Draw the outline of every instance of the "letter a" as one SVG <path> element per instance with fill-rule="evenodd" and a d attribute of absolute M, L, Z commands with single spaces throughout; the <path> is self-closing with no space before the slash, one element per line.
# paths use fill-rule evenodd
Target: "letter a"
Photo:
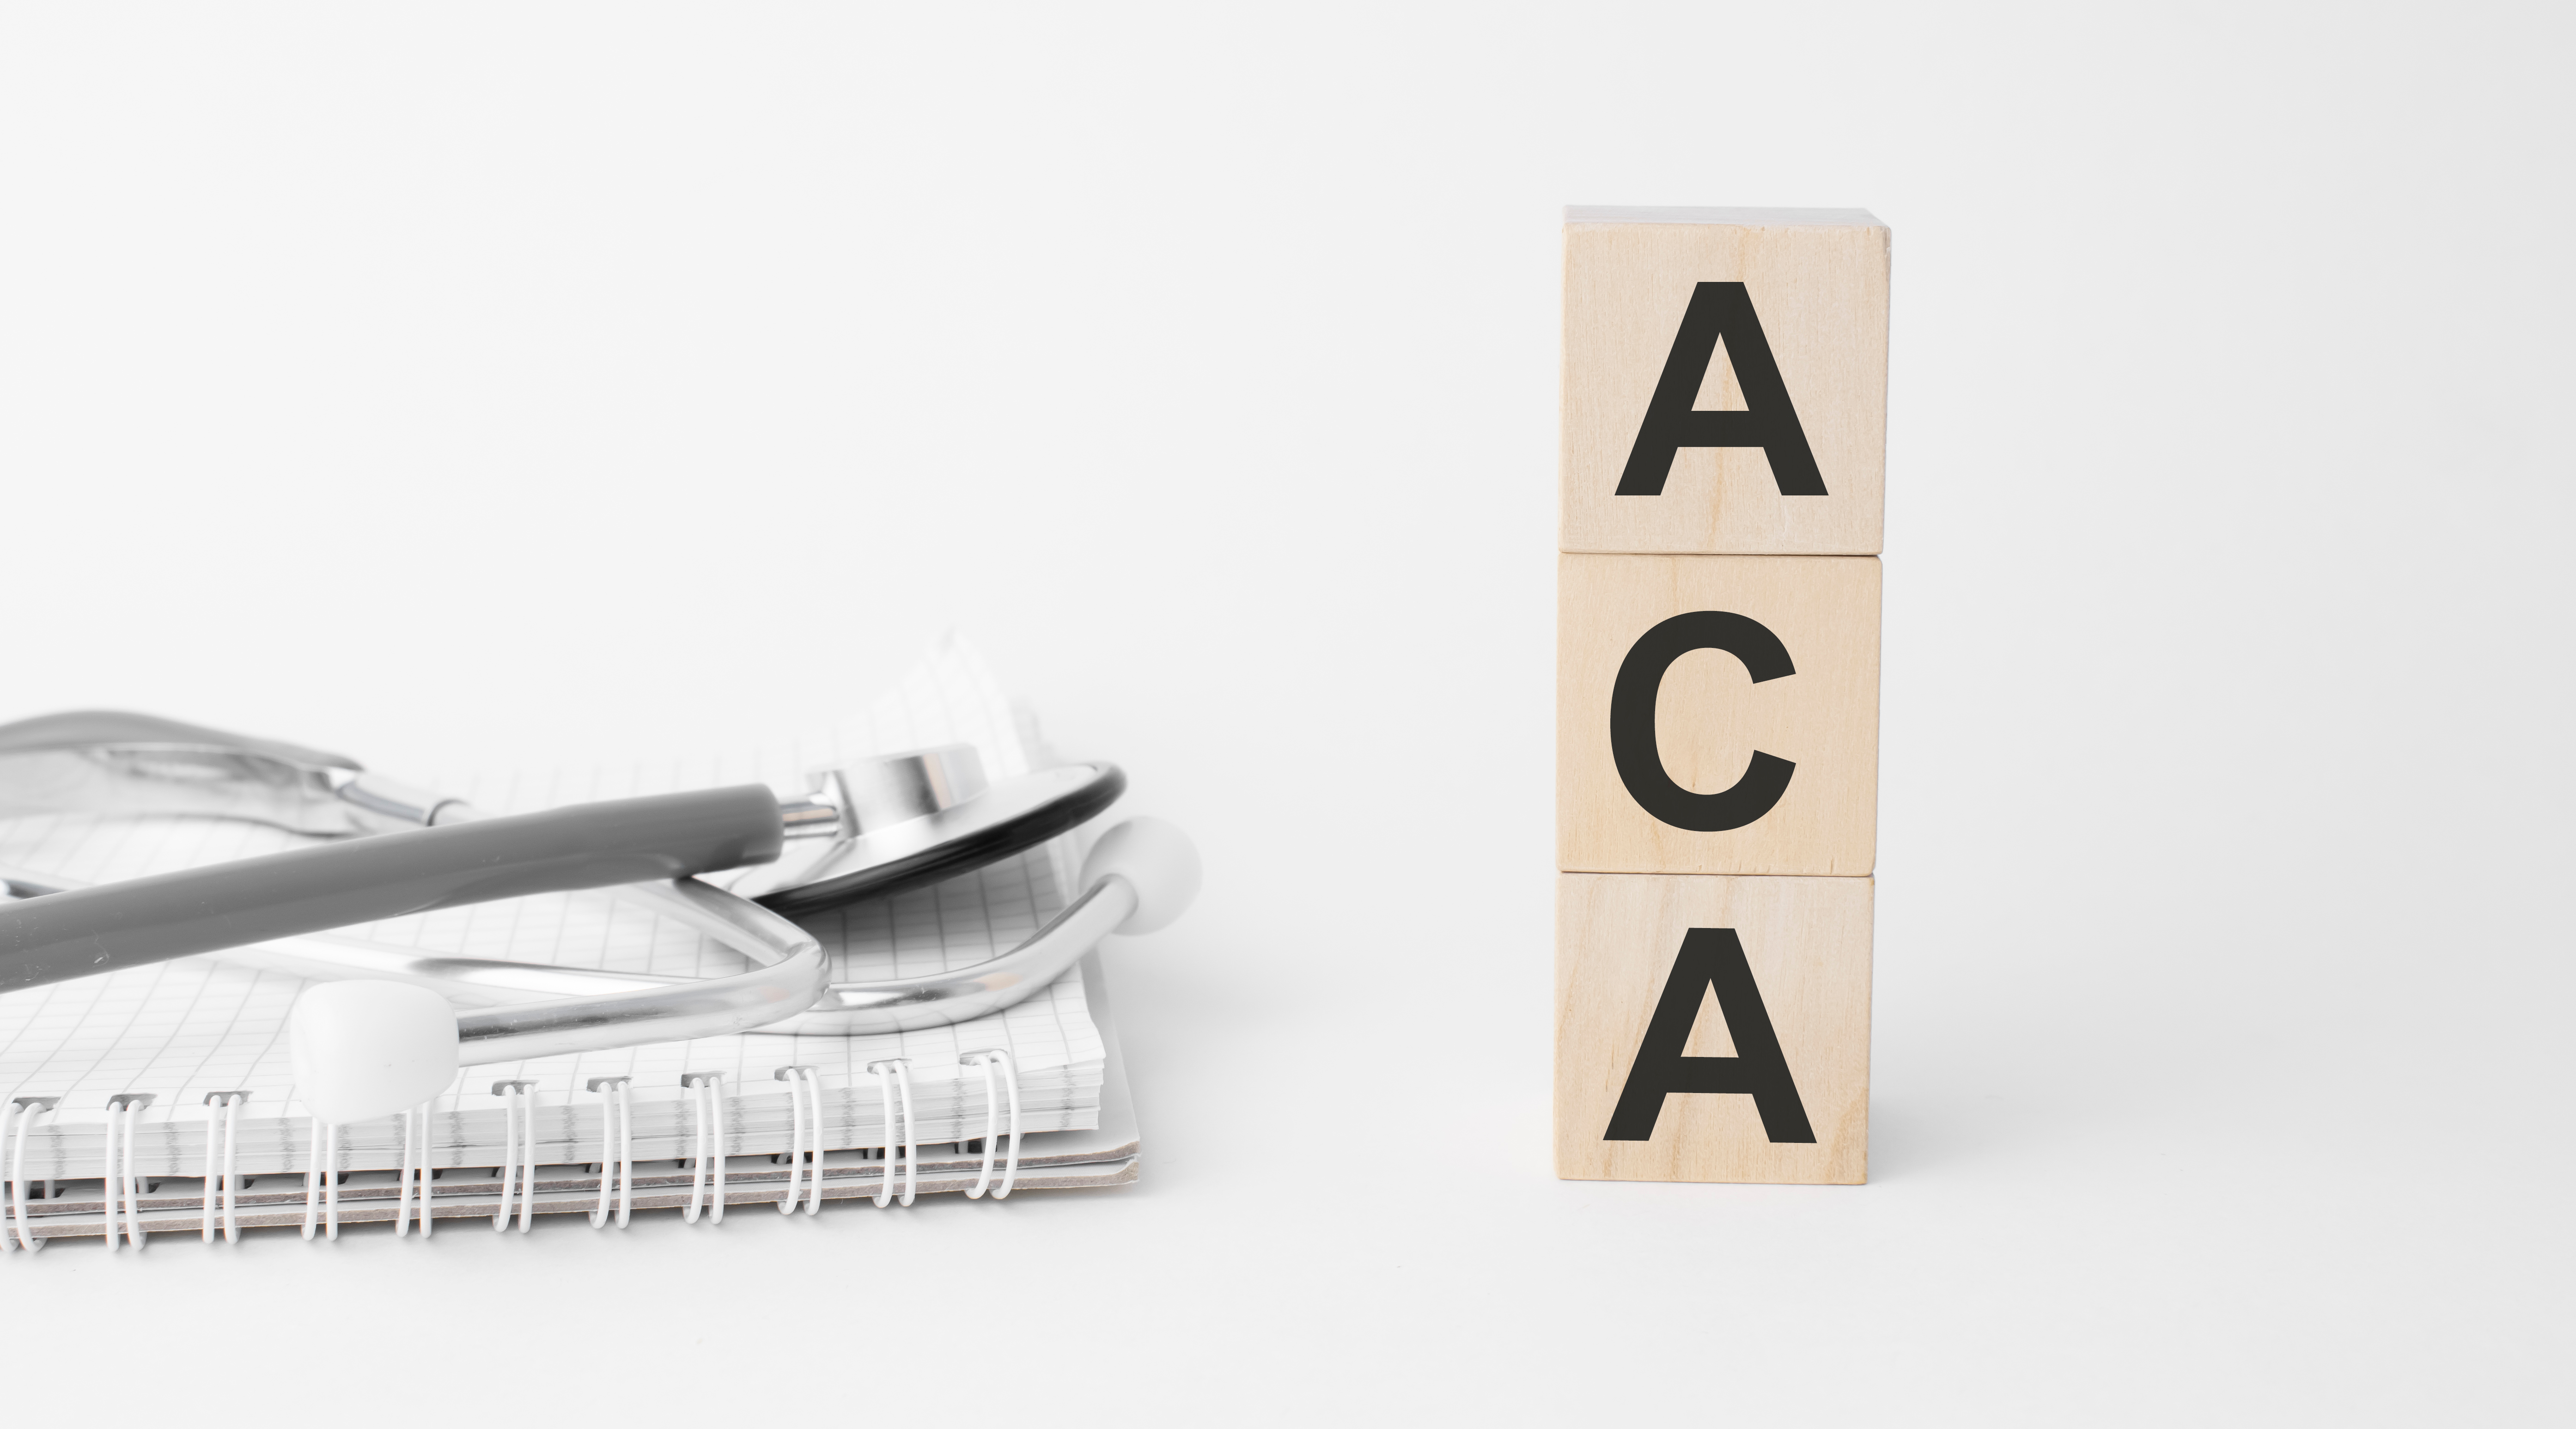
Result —
<path fill-rule="evenodd" d="M 1733 929 L 1693 928 L 1688 932 L 1665 985 L 1603 1140 L 1650 1141 L 1666 1095 L 1699 1093 L 1751 1095 L 1769 1141 L 1776 1143 L 1814 1143 L 1815 1137 L 1740 942 Z M 1738 1055 L 1728 1058 L 1682 1056 L 1701 1005 L 1703 990 L 1712 988 Z"/>
<path fill-rule="evenodd" d="M 1696 285 L 1616 490 L 1617 495 L 1661 496 L 1677 451 L 1685 447 L 1759 447 L 1765 451 L 1780 495 L 1828 495 L 1820 472 L 1743 282 L 1701 282 Z M 1698 410 L 1694 404 L 1721 339 L 1746 401 L 1746 411 Z"/>

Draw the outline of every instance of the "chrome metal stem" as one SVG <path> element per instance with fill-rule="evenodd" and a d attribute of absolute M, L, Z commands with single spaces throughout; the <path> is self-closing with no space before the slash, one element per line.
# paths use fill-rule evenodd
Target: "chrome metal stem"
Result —
<path fill-rule="evenodd" d="M 658 885 L 652 906 L 757 963 L 750 971 L 716 978 L 668 978 L 446 956 L 333 934 L 314 934 L 222 952 L 224 960 L 322 978 L 373 977 L 424 985 L 455 1000 L 486 1007 L 459 1015 L 460 1061 L 466 1065 L 515 1060 L 631 1043 L 684 1039 L 754 1030 L 810 1006 L 828 984 L 829 960 L 814 936 L 759 906 L 688 878 Z M 82 882 L 0 865 L 0 881 L 14 897 L 72 891 Z M 619 1029 L 620 1036 L 602 1039 L 608 1028 Z"/>

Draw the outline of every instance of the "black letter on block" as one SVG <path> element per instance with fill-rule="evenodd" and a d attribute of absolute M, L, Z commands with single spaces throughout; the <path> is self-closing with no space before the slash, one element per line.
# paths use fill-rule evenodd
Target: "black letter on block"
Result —
<path fill-rule="evenodd" d="M 1737 934 L 1731 929 L 1693 928 L 1688 932 L 1644 1036 L 1603 1140 L 1650 1141 L 1666 1095 L 1697 1093 L 1752 1095 L 1768 1140 L 1774 1143 L 1813 1143 L 1815 1138 Z M 1713 988 L 1737 1053 L 1732 1059 L 1682 1056 L 1707 988 Z"/>
<path fill-rule="evenodd" d="M 1703 282 L 1696 285 L 1617 488 L 1616 495 L 1661 495 L 1677 450 L 1686 447 L 1759 447 L 1764 449 L 1781 495 L 1828 495 L 1819 470 L 1743 282 Z M 1745 411 L 1697 410 L 1694 404 L 1721 338 L 1747 404 Z"/>
<path fill-rule="evenodd" d="M 1615 677 L 1610 709 L 1610 735 L 1614 763 L 1624 786 L 1641 807 L 1664 824 L 1693 831 L 1712 832 L 1741 828 L 1768 814 L 1785 792 L 1796 764 L 1756 750 L 1737 783 L 1715 794 L 1699 794 L 1673 781 L 1663 766 L 1656 740 L 1656 708 L 1661 680 L 1673 661 L 1697 649 L 1717 649 L 1737 656 L 1756 684 L 1796 673 L 1788 653 L 1776 635 L 1757 621 L 1735 613 L 1704 611 L 1677 615 L 1654 626 L 1633 645 Z"/>

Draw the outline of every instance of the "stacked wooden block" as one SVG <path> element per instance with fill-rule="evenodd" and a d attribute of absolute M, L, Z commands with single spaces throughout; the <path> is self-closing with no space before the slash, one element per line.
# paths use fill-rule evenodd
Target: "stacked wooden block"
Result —
<path fill-rule="evenodd" d="M 1889 231 L 1862 211 L 1575 208 L 1567 211 L 1561 457 L 1555 1142 L 1559 1176 L 1588 1179 L 1860 1183 L 1866 1175 Z"/>

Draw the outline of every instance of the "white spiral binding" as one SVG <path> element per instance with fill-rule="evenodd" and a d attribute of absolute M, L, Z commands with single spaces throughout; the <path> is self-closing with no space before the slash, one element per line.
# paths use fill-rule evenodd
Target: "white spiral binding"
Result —
<path fill-rule="evenodd" d="M 501 1194 L 494 1220 L 495 1232 L 506 1231 L 512 1208 L 513 1171 L 520 1171 L 521 1152 L 524 1145 L 524 1171 L 520 1178 L 518 1205 L 519 1231 L 527 1233 L 533 1212 L 535 1169 L 535 1082 L 519 1080 L 506 1080 L 493 1083 L 492 1094 L 505 1097 L 505 1159 L 501 1176 Z"/>
<path fill-rule="evenodd" d="M 774 1078 L 788 1083 L 791 1099 L 791 1145 L 786 1195 L 777 1205 L 782 1214 L 794 1214 L 800 1195 L 805 1196 L 807 1215 L 819 1213 L 823 1167 L 823 1090 L 815 1067 L 793 1065 L 775 1069 Z M 810 1147 L 812 1159 L 810 1177 L 805 1173 L 809 1118 L 811 1126 Z M 803 1189 L 810 1182 L 810 1193 Z"/>
<path fill-rule="evenodd" d="M 913 1204 L 917 1188 L 918 1159 L 908 1063 L 903 1057 L 868 1063 L 867 1070 L 879 1077 L 886 1142 L 882 1155 L 882 1169 L 874 1204 L 881 1209 L 888 1205 L 895 1172 L 897 1145 L 895 1087 L 901 1088 L 902 1134 L 900 1140 L 903 1162 L 907 1169 L 905 1187 L 900 1203 L 907 1207 Z"/>
<path fill-rule="evenodd" d="M 430 1163 L 431 1118 L 435 1099 L 402 1112 L 404 1141 L 401 1167 L 398 1172 L 397 1212 L 394 1222 L 396 1238 L 404 1238 L 410 1233 L 415 1179 L 418 1189 L 418 1230 L 424 1240 L 432 1234 L 432 1200 L 434 1175 Z"/>
<path fill-rule="evenodd" d="M 336 1126 L 317 1118 L 310 1118 L 305 1210 L 301 1229 L 304 1240 L 310 1241 L 314 1235 L 318 1216 L 323 1224 L 326 1241 L 337 1241 L 337 1209 Z"/>
<path fill-rule="evenodd" d="M 151 1093 L 120 1093 L 110 1098 L 103 1173 L 103 1238 L 112 1249 L 120 1236 L 139 1249 L 147 1240 L 140 1209 L 149 1181 L 140 1172 L 136 1141 L 142 1111 L 156 1100 Z M 1007 1199 L 1016 1185 L 1023 1116 L 1015 1058 L 1004 1048 L 963 1053 L 959 1061 L 982 1071 L 987 1109 L 981 1166 L 968 1198 L 983 1198 L 992 1185 L 997 1146 L 1009 1147 L 994 1200 Z M 722 1223 L 728 1166 L 722 1073 L 685 1073 L 680 1083 L 691 1095 L 694 1174 L 684 1220 Z M 782 1213 L 819 1213 L 824 1173 L 824 1086 L 815 1067 L 798 1065 L 775 1070 L 791 1094 L 791 1149 Z M 630 1224 L 634 1188 L 632 1080 L 621 1076 L 589 1079 L 588 1089 L 603 1095 L 599 1200 L 590 1213 L 593 1228 Z M 238 1124 L 248 1091 L 206 1093 L 207 1142 L 200 1239 L 211 1244 L 219 1220 L 227 1242 L 239 1241 Z M 903 1180 L 899 1204 L 913 1205 L 919 1181 L 918 1128 L 906 1058 L 867 1063 L 879 1083 L 886 1142 L 874 1204 L 895 1205 L 898 1162 Z M 514 1209 L 523 1234 L 531 1226 L 536 1188 L 536 1083 L 502 1080 L 491 1091 L 505 1099 L 505 1153 L 495 1231 L 506 1230 Z M 0 1244 L 13 1251 L 43 1248 L 28 1209 L 27 1144 L 38 1117 L 57 1113 L 59 1097 L 17 1096 L 0 1105 L 0 1147 L 8 1148 L 7 1227 L 0 1230 Z M 415 1214 L 422 1237 L 431 1235 L 431 1102 L 403 1112 L 403 1149 L 395 1223 L 397 1236 L 408 1235 Z M 338 1239 L 337 1126 L 312 1118 L 309 1133 L 303 1238 Z M 1004 1102 L 1009 1108 L 1007 1133 L 1001 1128 Z"/>
<path fill-rule="evenodd" d="M 1015 1184 L 1022 1123 L 1021 1104 L 1015 1061 L 1007 1050 L 987 1049 L 963 1054 L 961 1061 L 983 1069 L 987 1104 L 987 1121 L 979 1179 L 967 1193 L 970 1198 L 981 1198 L 991 1175 L 997 1136 L 1000 1101 L 995 1088 L 994 1068 L 999 1065 L 1007 1079 L 1010 1114 L 1009 1151 L 1002 1182 L 992 1197 L 996 1200 L 1007 1199 Z"/>
<path fill-rule="evenodd" d="M 808 1126 L 805 1138 L 810 1166 L 806 1180 L 807 1187 L 806 1214 L 813 1215 L 819 1212 L 825 1163 L 825 1135 L 824 1130 L 825 1090 L 817 1069 L 809 1066 L 800 1069 L 807 1090 Z"/>
<path fill-rule="evenodd" d="M 207 1136 L 205 1173 L 201 1195 L 201 1241 L 211 1244 L 215 1236 L 219 1198 L 223 1233 L 228 1243 L 239 1242 L 237 1210 L 238 1178 L 236 1174 L 239 1107 L 249 1099 L 248 1091 L 207 1092 L 203 1100 L 207 1110 Z"/>
<path fill-rule="evenodd" d="M 135 1132 L 142 1111 L 156 1099 L 149 1093 L 118 1093 L 107 1100 L 109 1115 L 103 1183 L 103 1202 L 106 1213 L 102 1236 L 111 1251 L 115 1248 L 121 1215 L 126 1242 L 138 1248 L 144 1246 L 146 1234 L 141 1227 L 139 1200 L 144 1191 L 136 1166 Z"/>
<path fill-rule="evenodd" d="M 589 1218 L 594 1229 L 605 1228 L 610 1212 L 612 1174 L 619 1188 L 615 1222 L 620 1229 L 627 1228 L 631 1214 L 634 1180 L 632 1149 L 632 1116 L 629 1092 L 631 1078 L 624 1076 L 591 1078 L 587 1083 L 588 1090 L 603 1094 L 599 1203 Z M 611 1123 L 616 1127 L 614 1158 L 610 1139 Z"/>
<path fill-rule="evenodd" d="M 27 1179 L 25 1175 L 25 1158 L 27 1139 L 38 1115 L 55 1113 L 60 1097 L 16 1096 L 0 1109 L 0 1134 L 6 1134 L 13 1116 L 16 1122 L 14 1137 L 10 1139 L 11 1148 L 8 1177 L 11 1209 L 14 1220 L 14 1236 L 5 1239 L 12 1249 L 23 1249 L 33 1252 L 43 1247 L 46 1239 L 32 1236 L 27 1207 Z M 49 1177 L 48 1192 L 52 1189 Z"/>
<path fill-rule="evenodd" d="M 9 1133 L 13 1122 L 21 1119 L 20 1100 L 12 1097 L 7 1103 L 0 1103 L 0 1148 L 6 1148 L 10 1143 Z M 0 1247 L 12 1252 L 22 1248 L 18 1241 L 23 1237 L 23 1216 L 10 1230 L 0 1231 Z M 12 1205 L 16 1204 L 19 1166 L 13 1161 L 5 1177 L 0 1177 L 0 1191 L 7 1194 Z M 34 1112 L 27 1112 L 24 1119 L 32 1121 Z"/>
<path fill-rule="evenodd" d="M 710 1224 L 721 1224 L 725 1208 L 725 1144 L 721 1072 L 684 1074 L 681 1085 L 692 1094 L 694 1170 L 690 1200 L 684 1211 L 685 1222 L 696 1224 L 712 1172 L 713 1197 Z"/>
<path fill-rule="evenodd" d="M 109 1116 L 102 1142 L 102 1181 L 101 1204 L 103 1241 L 111 1253 L 115 1250 L 118 1221 L 119 1151 L 118 1133 L 120 1116 L 112 1101 L 109 1105 Z"/>

